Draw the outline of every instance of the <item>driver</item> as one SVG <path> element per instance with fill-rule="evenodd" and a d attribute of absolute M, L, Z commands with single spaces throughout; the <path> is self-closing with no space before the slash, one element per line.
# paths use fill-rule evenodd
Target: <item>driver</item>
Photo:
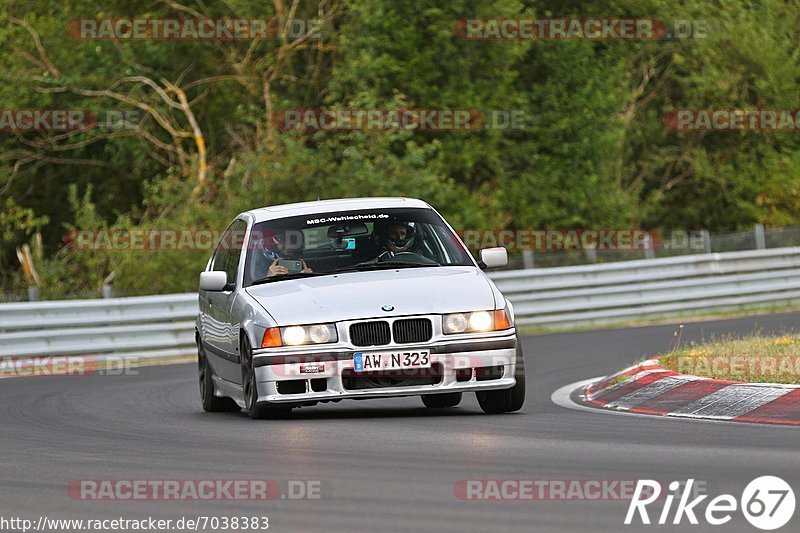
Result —
<path fill-rule="evenodd" d="M 299 257 L 304 248 L 304 237 L 302 231 L 288 231 L 279 229 L 273 230 L 267 229 L 262 232 L 260 242 L 258 248 L 266 262 L 271 262 L 268 268 L 267 277 L 288 274 L 288 269 L 284 266 L 278 264 L 280 260 L 284 259 L 297 260 L 301 261 L 303 268 L 300 272 L 307 273 L 312 272 L 303 259 Z"/>
<path fill-rule="evenodd" d="M 375 238 L 380 246 L 392 255 L 403 252 L 411 251 L 415 243 L 415 234 L 414 227 L 404 222 L 390 222 L 382 224 L 375 224 Z"/>

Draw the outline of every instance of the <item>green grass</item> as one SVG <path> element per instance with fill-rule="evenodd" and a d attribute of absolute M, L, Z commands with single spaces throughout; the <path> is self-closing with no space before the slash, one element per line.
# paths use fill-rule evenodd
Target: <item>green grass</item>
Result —
<path fill-rule="evenodd" d="M 766 335 L 756 332 L 745 336 L 737 336 L 731 335 L 712 339 L 702 343 L 693 343 L 672 353 L 660 357 L 661 366 L 685 374 L 737 381 L 794 384 L 800 384 L 800 333 L 790 332 L 779 335 Z"/>

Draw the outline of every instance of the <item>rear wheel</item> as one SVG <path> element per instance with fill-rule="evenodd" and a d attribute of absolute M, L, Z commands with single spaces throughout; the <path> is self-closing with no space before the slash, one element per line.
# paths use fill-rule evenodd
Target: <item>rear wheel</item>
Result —
<path fill-rule="evenodd" d="M 517 344 L 515 372 L 516 384 L 512 387 L 508 389 L 476 392 L 476 395 L 481 408 L 486 414 L 498 414 L 508 412 L 518 411 L 524 405 L 526 387 L 525 380 L 524 359 L 521 344 Z"/>
<path fill-rule="evenodd" d="M 240 343 L 240 357 L 242 372 L 242 385 L 245 408 L 251 419 L 262 419 L 277 418 L 287 415 L 291 412 L 291 407 L 276 405 L 257 401 L 258 395 L 257 383 L 255 370 L 253 365 L 252 350 L 246 335 L 243 334 Z"/>
<path fill-rule="evenodd" d="M 215 396 L 215 389 L 213 379 L 213 370 L 208 362 L 202 342 L 198 337 L 197 341 L 198 353 L 198 369 L 200 393 L 203 409 L 207 412 L 221 412 L 240 411 L 239 407 L 232 399 L 225 397 L 219 397 Z"/>
<path fill-rule="evenodd" d="M 421 396 L 424 405 L 429 408 L 446 408 L 458 406 L 462 399 L 462 392 L 451 392 L 453 393 L 431 394 Z"/>

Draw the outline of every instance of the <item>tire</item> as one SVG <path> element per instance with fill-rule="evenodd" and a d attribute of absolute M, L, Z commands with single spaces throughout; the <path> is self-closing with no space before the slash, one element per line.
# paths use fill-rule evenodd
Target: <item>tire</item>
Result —
<path fill-rule="evenodd" d="M 242 371 L 242 388 L 245 405 L 245 410 L 251 419 L 255 419 L 259 420 L 264 419 L 280 418 L 288 415 L 291 411 L 291 407 L 270 404 L 266 402 L 257 402 L 257 389 L 256 376 L 253 365 L 252 354 L 252 350 L 249 341 L 244 333 L 242 333 L 240 344 L 240 359 Z"/>
<path fill-rule="evenodd" d="M 225 397 L 219 397 L 215 396 L 215 388 L 213 380 L 213 370 L 208 362 L 202 342 L 198 337 L 197 341 L 198 353 L 198 372 L 201 400 L 204 411 L 209 412 L 231 412 L 241 410 L 238 406 L 232 399 Z"/>
<path fill-rule="evenodd" d="M 430 394 L 421 396 L 422 401 L 427 408 L 446 408 L 458 406 L 462 399 L 462 392 L 453 392 L 451 393 Z"/>
<path fill-rule="evenodd" d="M 516 351 L 516 357 L 515 372 L 516 384 L 509 389 L 477 392 L 476 395 L 481 409 L 487 414 L 497 414 L 517 411 L 521 409 L 524 403 L 525 398 L 526 386 L 523 351 L 521 345 L 518 343 Z"/>

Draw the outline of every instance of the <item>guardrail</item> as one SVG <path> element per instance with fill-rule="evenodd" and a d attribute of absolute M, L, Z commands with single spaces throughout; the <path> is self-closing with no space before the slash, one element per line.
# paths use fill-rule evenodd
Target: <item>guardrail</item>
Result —
<path fill-rule="evenodd" d="M 499 272 L 492 275 L 493 280 L 514 305 L 517 322 L 522 325 L 565 326 L 599 324 L 641 318 L 653 318 L 702 312 L 731 310 L 745 306 L 775 305 L 800 301 L 800 247 L 734 252 L 567 267 Z"/>
<path fill-rule="evenodd" d="M 495 272 L 490 276 L 514 305 L 519 325 L 562 326 L 589 325 L 643 318 L 663 317 L 756 306 L 800 302 L 800 247 L 733 252 L 566 267 Z M 155 357 L 191 354 L 194 349 L 194 320 L 197 310 L 196 293 L 126 298 L 0 304 L 0 357 L 60 355 L 79 355 Z"/>
<path fill-rule="evenodd" d="M 85 300 L 51 301 L 7 304 L 0 304 L 0 357 L 64 355 L 134 357 L 138 358 L 179 356 L 192 353 L 194 346 L 194 322 L 197 312 L 197 294 L 176 294 L 154 296 Z"/>

